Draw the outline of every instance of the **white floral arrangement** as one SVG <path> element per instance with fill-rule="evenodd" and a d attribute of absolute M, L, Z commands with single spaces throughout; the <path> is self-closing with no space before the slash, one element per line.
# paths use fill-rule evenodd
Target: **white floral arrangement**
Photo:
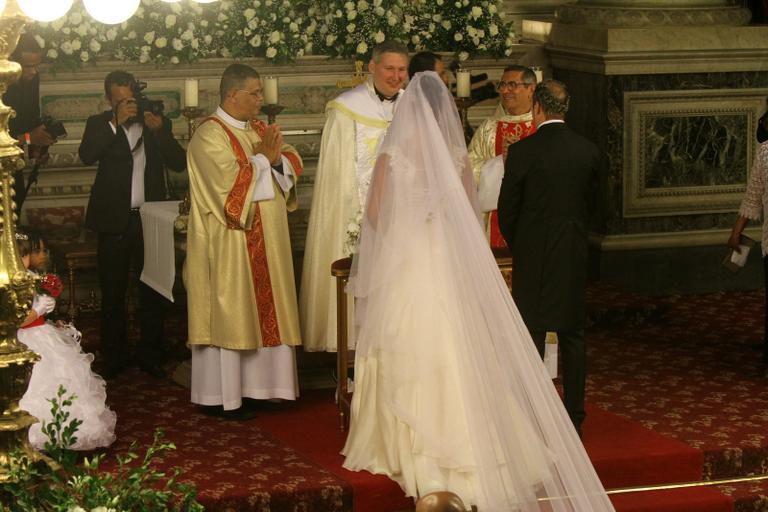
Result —
<path fill-rule="evenodd" d="M 354 217 L 349 222 L 346 229 L 346 233 L 344 245 L 344 251 L 349 257 L 357 253 L 361 230 L 361 227 L 363 219 L 363 212 L 361 207 Z"/>
<path fill-rule="evenodd" d="M 210 4 L 186 3 L 168 3 L 161 0 L 143 0 L 135 15 L 120 25 L 105 25 L 93 20 L 79 2 L 66 15 L 58 20 L 31 27 L 43 49 L 45 59 L 59 68 L 74 68 L 96 60 L 116 59 L 142 63 L 175 64 L 213 57 L 237 58 L 262 57 L 274 63 L 290 62 L 304 55 L 325 55 L 331 57 L 367 59 L 376 44 L 387 39 L 403 41 L 412 50 L 453 51 L 462 61 L 479 54 L 497 57 L 509 56 L 516 41 L 511 23 L 504 20 L 501 0 L 224 0 Z"/>

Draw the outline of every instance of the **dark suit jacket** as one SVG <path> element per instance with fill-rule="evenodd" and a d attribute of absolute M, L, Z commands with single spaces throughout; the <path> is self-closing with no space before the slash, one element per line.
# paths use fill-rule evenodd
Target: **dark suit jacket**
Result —
<path fill-rule="evenodd" d="M 113 116 L 112 110 L 88 118 L 79 150 L 79 155 L 84 164 L 91 165 L 98 161 L 97 172 L 90 196 L 85 223 L 86 227 L 102 233 L 121 233 L 128 225 L 131 203 L 131 190 L 133 167 L 133 159 L 125 131 L 120 127 L 115 134 L 109 124 Z M 163 168 L 167 166 L 176 171 L 183 171 L 186 167 L 186 159 L 185 152 L 173 135 L 170 121 L 163 117 L 163 125 L 157 135 L 145 126 L 143 130 L 143 141 L 146 157 L 146 164 L 144 178 L 146 201 L 157 201 L 167 199 Z"/>
<path fill-rule="evenodd" d="M 498 204 L 500 229 L 513 254 L 513 296 L 527 326 L 532 330 L 568 330 L 582 328 L 585 320 L 585 291 L 588 247 L 588 221 L 590 206 L 596 201 L 597 180 L 605 160 L 602 154 L 592 142 L 574 132 L 563 123 L 543 125 L 535 134 L 509 146 Z"/>

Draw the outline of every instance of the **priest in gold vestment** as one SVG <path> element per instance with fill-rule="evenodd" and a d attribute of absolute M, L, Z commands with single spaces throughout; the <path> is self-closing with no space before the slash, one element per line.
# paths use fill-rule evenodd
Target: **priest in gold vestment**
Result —
<path fill-rule="evenodd" d="M 528 67 L 517 65 L 509 65 L 504 71 L 498 86 L 501 101 L 493 116 L 483 121 L 474 134 L 468 149 L 476 181 L 479 187 L 478 194 L 481 209 L 484 213 L 486 225 L 486 233 L 493 248 L 504 248 L 506 244 L 498 227 L 497 202 L 504 170 L 504 163 L 508 146 L 534 133 L 536 129 L 532 118 L 532 96 L 536 86 L 536 74 Z"/>
<path fill-rule="evenodd" d="M 223 406 L 224 416 L 244 419 L 249 411 L 241 405 L 243 396 L 254 399 L 295 399 L 298 393 L 294 347 L 300 344 L 297 301 L 286 212 L 297 209 L 295 182 L 303 164 L 295 149 L 283 144 L 279 128 L 254 120 L 263 100 L 260 77 L 252 67 L 235 63 L 225 70 L 220 84 L 221 104 L 214 115 L 201 122 L 187 148 L 191 206 L 189 217 L 184 281 L 188 292 L 189 342 L 192 347 L 192 402 L 206 406 Z"/>
<path fill-rule="evenodd" d="M 306 239 L 300 295 L 300 306 L 302 337 L 305 351 L 336 351 L 337 340 L 336 297 L 335 281 L 331 274 L 331 265 L 334 261 L 349 256 L 355 245 L 352 234 L 359 229 L 379 145 L 385 134 L 393 116 L 407 75 L 408 49 L 396 41 L 385 41 L 375 48 L 368 68 L 371 76 L 366 82 L 340 95 L 326 106 L 327 117 L 323 132 Z M 348 300 L 348 319 L 354 319 L 352 300 Z M 354 335 L 349 334 L 350 346 L 354 343 Z"/>

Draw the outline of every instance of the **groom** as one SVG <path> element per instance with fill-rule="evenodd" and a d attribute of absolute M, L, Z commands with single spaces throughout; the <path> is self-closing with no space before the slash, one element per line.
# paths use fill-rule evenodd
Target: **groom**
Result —
<path fill-rule="evenodd" d="M 513 296 L 541 357 L 544 353 L 546 331 L 555 331 L 558 336 L 562 360 L 565 407 L 577 431 L 581 434 L 581 425 L 585 417 L 584 403 L 586 372 L 586 353 L 584 341 L 586 268 L 588 248 L 587 229 L 589 207 L 595 203 L 597 178 L 605 162 L 603 155 L 593 143 L 568 128 L 564 120 L 571 99 L 565 85 L 553 80 L 547 80 L 536 87 L 533 97 L 533 121 L 537 129 L 536 133 L 509 147 L 498 204 L 500 230 L 512 252 L 514 264 Z"/>

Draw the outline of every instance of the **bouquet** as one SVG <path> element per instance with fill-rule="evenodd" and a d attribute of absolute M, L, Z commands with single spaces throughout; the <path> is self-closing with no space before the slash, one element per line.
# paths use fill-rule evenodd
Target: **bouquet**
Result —
<path fill-rule="evenodd" d="M 36 293 L 39 295 L 48 295 L 54 298 L 58 298 L 61 294 L 63 290 L 63 284 L 60 278 L 54 274 L 50 273 L 46 273 L 37 279 Z"/>

